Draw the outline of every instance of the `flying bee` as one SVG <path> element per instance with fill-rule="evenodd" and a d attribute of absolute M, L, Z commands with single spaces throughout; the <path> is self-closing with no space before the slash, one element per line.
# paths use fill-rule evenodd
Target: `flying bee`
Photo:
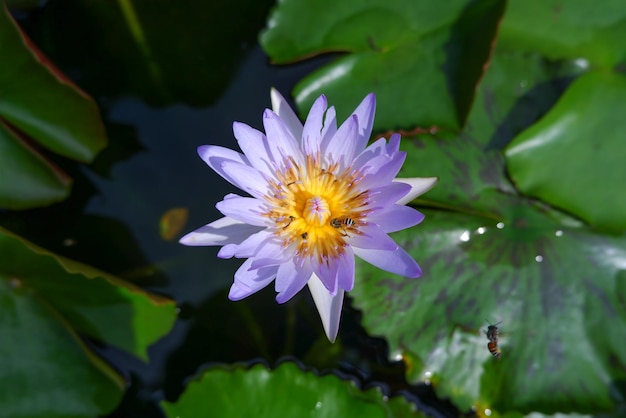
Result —
<path fill-rule="evenodd" d="M 341 228 L 343 232 L 342 235 L 344 236 L 348 236 L 348 235 L 345 230 L 346 227 L 349 228 L 355 225 L 355 221 L 351 218 L 347 217 L 343 218 L 335 218 L 331 219 L 330 224 L 333 228 L 337 229 Z"/>
<path fill-rule="evenodd" d="M 499 332 L 497 325 L 501 324 L 501 321 L 495 324 L 490 324 L 485 332 L 484 331 L 489 341 L 487 347 L 489 351 L 495 358 L 499 359 L 501 356 L 501 350 L 498 346 Z"/>

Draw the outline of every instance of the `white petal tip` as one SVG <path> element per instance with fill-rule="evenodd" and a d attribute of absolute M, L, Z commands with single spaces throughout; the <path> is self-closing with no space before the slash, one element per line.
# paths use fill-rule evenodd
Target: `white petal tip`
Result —
<path fill-rule="evenodd" d="M 438 181 L 438 177 L 428 177 L 426 178 L 397 178 L 393 180 L 397 182 L 405 183 L 411 186 L 411 190 L 404 197 L 400 199 L 395 203 L 400 204 L 406 204 L 433 188 Z"/>
<path fill-rule="evenodd" d="M 344 289 L 338 289 L 337 294 L 333 297 L 317 276 L 314 273 L 307 283 L 321 319 L 325 333 L 330 342 L 334 343 L 337 338 L 339 327 L 344 296 Z"/>

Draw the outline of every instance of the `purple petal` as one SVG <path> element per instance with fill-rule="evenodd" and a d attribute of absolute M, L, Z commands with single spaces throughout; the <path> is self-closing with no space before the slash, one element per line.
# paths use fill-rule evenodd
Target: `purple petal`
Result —
<path fill-rule="evenodd" d="M 376 157 L 369 161 L 361 170 L 366 174 L 360 184 L 360 187 L 367 188 L 372 188 L 385 185 L 393 181 L 402 166 L 406 157 L 406 153 L 401 152 L 395 154 L 391 157 L 386 156 Z"/>
<path fill-rule="evenodd" d="M 335 109 L 332 105 L 326 112 L 324 119 L 323 127 L 321 133 L 321 142 L 324 143 L 330 140 L 334 136 L 337 131 L 336 113 Z"/>
<path fill-rule="evenodd" d="M 238 122 L 233 122 L 233 133 L 251 166 L 262 172 L 268 177 L 274 177 L 274 169 L 272 165 L 266 138 L 263 133 L 245 124 Z"/>
<path fill-rule="evenodd" d="M 361 170 L 364 165 L 370 162 L 373 158 L 378 157 L 383 155 L 387 155 L 386 149 L 387 143 L 385 138 L 380 138 L 373 143 L 360 153 L 355 159 L 353 165 L 354 169 Z"/>
<path fill-rule="evenodd" d="M 338 258 L 338 265 L 337 280 L 338 286 L 341 290 L 350 291 L 353 289 L 355 278 L 355 257 L 352 248 L 348 246 L 345 248 L 345 252 Z"/>
<path fill-rule="evenodd" d="M 353 115 L 345 121 L 330 140 L 324 142 L 321 147 L 322 153 L 328 157 L 330 161 L 342 163 L 345 166 L 351 164 L 355 155 L 355 146 L 357 145 L 358 137 L 358 119 Z"/>
<path fill-rule="evenodd" d="M 402 205 L 394 204 L 381 211 L 375 211 L 367 215 L 367 221 L 372 222 L 380 226 L 381 229 L 387 233 L 390 233 L 408 228 L 418 224 L 424 219 L 424 215 L 420 212 L 411 207 Z"/>
<path fill-rule="evenodd" d="M 312 266 L 314 274 L 320 279 L 328 291 L 333 296 L 337 294 L 338 277 L 337 273 L 338 273 L 339 264 L 336 259 L 327 259 L 320 263 L 316 262 L 312 262 Z"/>
<path fill-rule="evenodd" d="M 229 194 L 221 201 L 216 204 L 216 208 L 224 215 L 242 222 L 257 226 L 270 226 L 274 223 L 266 217 L 261 214 L 267 211 L 265 201 L 254 198 L 244 197 L 233 194 Z"/>
<path fill-rule="evenodd" d="M 263 246 L 266 242 L 272 238 L 272 233 L 264 229 L 248 237 L 239 244 L 229 244 L 222 247 L 218 252 L 217 257 L 225 259 L 234 257 L 241 258 L 246 258 L 253 257 Z"/>
<path fill-rule="evenodd" d="M 317 276 L 314 273 L 307 283 L 322 322 L 326 334 L 330 342 L 334 342 L 337 336 L 339 327 L 344 296 L 344 291 L 340 288 L 336 296 L 332 296 Z"/>
<path fill-rule="evenodd" d="M 389 140 L 386 147 L 386 151 L 388 155 L 392 155 L 398 152 L 399 152 L 400 141 L 401 139 L 401 135 L 397 133 L 393 133 Z"/>
<path fill-rule="evenodd" d="M 293 157 L 298 163 L 302 163 L 303 159 L 299 141 L 300 137 L 296 140 L 289 128 L 280 117 L 270 110 L 266 110 L 263 117 L 263 122 L 266 134 L 268 145 L 274 162 L 279 163 L 283 162 L 288 157 Z"/>
<path fill-rule="evenodd" d="M 399 199 L 406 195 L 410 190 L 410 186 L 402 183 L 390 182 L 390 183 L 380 187 L 371 188 L 369 191 L 367 209 L 380 210 L 392 205 Z M 363 186 L 359 183 L 359 187 Z"/>
<path fill-rule="evenodd" d="M 396 203 L 403 205 L 408 203 L 417 197 L 425 193 L 429 190 L 435 185 L 438 180 L 438 177 L 430 177 L 426 178 L 400 178 L 394 179 L 394 184 L 395 182 L 407 184 L 411 185 L 411 190 L 402 198 L 397 201 Z"/>
<path fill-rule="evenodd" d="M 276 89 L 272 88 L 270 93 L 273 111 L 282 119 L 294 138 L 301 138 L 303 133 L 303 126 L 299 119 L 288 103 L 280 93 Z"/>
<path fill-rule="evenodd" d="M 189 246 L 220 246 L 228 244 L 237 244 L 243 241 L 252 234 L 259 232 L 260 228 L 256 226 L 249 225 L 227 217 L 223 217 L 194 231 L 183 236 L 179 241 L 181 244 Z"/>
<path fill-rule="evenodd" d="M 276 298 L 278 303 L 283 303 L 289 300 L 303 288 L 312 275 L 312 270 L 307 261 L 300 258 L 292 257 L 286 262 L 280 265 L 277 272 L 275 284 L 275 290 L 279 293 Z"/>
<path fill-rule="evenodd" d="M 305 122 L 302 137 L 302 148 L 306 155 L 316 155 L 319 151 L 322 138 L 322 122 L 327 106 L 327 101 L 325 96 L 321 95 L 313 104 Z"/>
<path fill-rule="evenodd" d="M 282 264 L 291 259 L 294 255 L 295 247 L 284 247 L 280 241 L 273 237 L 260 246 L 258 252 L 254 255 L 254 259 L 252 263 L 252 269 Z"/>
<path fill-rule="evenodd" d="M 393 239 L 392 239 L 376 224 L 365 225 L 359 226 L 359 234 L 349 234 L 349 237 L 345 240 L 353 247 L 391 251 L 395 250 L 398 246 Z"/>
<path fill-rule="evenodd" d="M 401 275 L 406 277 L 415 278 L 421 276 L 421 270 L 420 268 L 413 258 L 400 247 L 399 247 L 394 251 L 384 251 L 371 249 L 353 248 L 356 255 L 372 265 L 389 272 Z"/>
<path fill-rule="evenodd" d="M 276 275 L 277 268 L 266 268 L 254 270 L 250 270 L 251 259 L 247 259 L 240 267 L 235 274 L 234 278 L 234 282 L 231 288 L 228 296 L 230 300 L 237 301 L 242 299 L 260 290 L 270 284 Z"/>
<path fill-rule="evenodd" d="M 223 171 L 226 173 L 230 182 L 237 187 L 255 197 L 261 199 L 264 197 L 268 190 L 268 185 L 267 181 L 259 171 L 249 166 L 229 161 L 224 161 L 221 166 Z"/>
<path fill-rule="evenodd" d="M 233 150 L 219 146 L 209 145 L 199 146 L 197 150 L 198 154 L 205 163 L 217 173 L 232 184 L 234 184 L 232 179 L 223 170 L 222 166 L 223 162 L 228 161 L 238 163 L 244 165 L 248 165 L 248 161 L 244 155 Z"/>
<path fill-rule="evenodd" d="M 356 155 L 364 150 L 371 135 L 376 107 L 376 99 L 374 94 L 370 92 L 363 100 L 356 109 L 353 114 L 357 116 L 359 129 L 358 139 L 354 148 Z"/>

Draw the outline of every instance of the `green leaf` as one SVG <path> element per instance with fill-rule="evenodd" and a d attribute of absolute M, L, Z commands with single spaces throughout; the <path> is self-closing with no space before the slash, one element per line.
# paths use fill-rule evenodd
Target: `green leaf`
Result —
<path fill-rule="evenodd" d="M 424 417 L 421 413 L 415 411 L 415 405 L 410 404 L 402 397 L 387 398 L 378 387 L 362 392 L 353 381 L 341 379 L 333 375 L 319 376 L 311 372 L 304 372 L 296 364 L 287 362 L 270 371 L 263 364 L 257 364 L 249 368 L 237 367 L 217 367 L 205 371 L 199 380 L 191 382 L 177 403 L 162 402 L 168 418 L 205 416 L 236 417 L 253 416 L 258 418 L 283 416 L 288 417 L 314 416 L 319 417 L 341 417 L 356 416 L 364 418 L 377 417 Z"/>
<path fill-rule="evenodd" d="M 504 161 L 501 150 L 516 135 L 531 125 L 547 111 L 560 96 L 565 81 L 582 70 L 571 62 L 551 63 L 537 54 L 504 51 L 498 48 L 492 58 L 489 68 L 479 86 L 474 104 L 465 128 L 460 134 L 454 135 L 446 131 L 419 135 L 415 138 L 403 138 L 401 148 L 407 152 L 407 158 L 399 177 L 427 177 L 436 176 L 440 178 L 438 185 L 419 201 L 440 207 L 452 208 L 497 219 L 502 217 L 501 208 L 516 191 L 505 174 Z"/>
<path fill-rule="evenodd" d="M 619 402 L 623 405 L 625 394 L 611 387 L 626 377 L 626 293 L 623 281 L 626 262 L 626 236 L 614 238 L 595 234 L 583 228 L 568 228 L 554 221 L 535 206 L 521 201 L 504 209 L 504 222 L 499 224 L 484 218 L 456 213 L 427 211 L 424 223 L 417 228 L 396 234 L 395 238 L 422 266 L 425 276 L 416 280 L 391 275 L 361 263 L 358 281 L 353 292 L 356 307 L 363 311 L 363 323 L 371 334 L 384 336 L 389 342 L 391 357 L 407 359 L 409 380 L 431 380 L 440 397 L 450 397 L 462 410 L 478 404 L 500 413 L 512 411 L 549 413 L 574 411 L 584 413 L 611 412 Z M 484 332 L 488 322 L 500 322 L 502 358 L 498 361 L 490 354 Z"/>
<path fill-rule="evenodd" d="M 106 137 L 95 102 L 76 87 L 49 62 L 20 30 L 11 17 L 4 3 L 0 4 L 0 49 L 4 57 L 0 69 L 0 148 L 2 152 L 0 159 L 0 206 L 16 209 L 28 208 L 52 203 L 67 197 L 71 183 L 37 148 L 41 146 L 62 156 L 85 162 L 93 159 L 96 153 L 106 145 Z"/>
<path fill-rule="evenodd" d="M 120 280 L 73 261 L 56 256 L 23 240 L 8 232 L 0 229 L 0 282 L 2 298 L 0 304 L 0 334 L 8 338 L 0 346 L 0 354 L 4 360 L 0 365 L 0 380 L 11 383 L 9 392 L 1 391 L 3 410 L 10 408 L 16 412 L 6 416 L 75 417 L 101 415 L 113 409 L 120 400 L 123 387 L 123 379 L 82 342 L 78 334 L 115 345 L 145 359 L 147 347 L 170 330 L 176 315 L 174 304 L 163 298 L 147 294 Z"/>
<path fill-rule="evenodd" d="M 67 197 L 70 191 L 71 181 L 66 175 L 57 169 L 34 149 L 28 145 L 18 133 L 0 119 L 0 207 L 16 209 L 27 207 L 43 205 L 62 200 Z"/>
<path fill-rule="evenodd" d="M 281 2 L 269 19 L 268 28 L 261 36 L 261 42 L 265 50 L 276 63 L 285 63 L 332 51 L 349 52 L 301 81 L 295 88 L 296 101 L 301 109 L 307 109 L 320 94 L 325 93 L 341 113 L 350 110 L 368 93 L 373 91 L 377 94 L 378 108 L 375 130 L 381 127 L 414 127 L 417 120 L 420 126 L 435 126 L 456 129 L 463 124 L 472 101 L 475 87 L 490 53 L 497 26 L 504 10 L 505 1 L 491 0 L 476 2 L 457 0 L 441 3 L 395 0 L 376 0 L 365 2 L 326 0 L 322 2 L 287 0 Z M 340 120 L 348 114 L 338 114 Z"/>
<path fill-rule="evenodd" d="M 500 32 L 500 45 L 508 49 L 539 52 L 552 59 L 575 58 L 584 58 L 593 66 L 599 66 L 605 69 L 610 69 L 617 65 L 626 63 L 626 9 L 622 0 L 605 0 L 601 4 L 593 0 L 518 0 L 510 1 Z"/>
<path fill-rule="evenodd" d="M 506 154 L 508 171 L 519 189 L 524 193 L 567 211 L 600 228 L 616 231 L 626 230 L 626 195 L 624 191 L 626 145 L 623 134 L 626 130 L 623 105 L 626 101 L 626 77 L 614 74 L 588 73 L 575 81 L 549 113 L 531 128 L 523 132 L 507 147 Z"/>

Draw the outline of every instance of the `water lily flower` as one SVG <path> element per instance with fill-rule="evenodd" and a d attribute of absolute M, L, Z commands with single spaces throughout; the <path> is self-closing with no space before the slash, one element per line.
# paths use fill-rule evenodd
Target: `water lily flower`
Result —
<path fill-rule="evenodd" d="M 229 297 L 236 302 L 260 290 L 274 281 L 279 304 L 287 301 L 308 284 L 329 341 L 334 341 L 338 332 L 344 292 L 352 290 L 355 282 L 355 255 L 381 269 L 408 277 L 421 276 L 420 266 L 387 234 L 419 224 L 425 216 L 405 204 L 434 186 L 437 178 L 395 179 L 405 159 L 406 153 L 399 151 L 400 135 L 394 133 L 389 140 L 382 138 L 367 146 L 372 129 L 375 110 L 375 95 L 370 93 L 341 126 L 337 127 L 335 107 L 328 108 L 324 94 L 315 101 L 303 126 L 280 93 L 271 89 L 272 110 L 266 109 L 263 115 L 264 133 L 238 121 L 233 124 L 233 131 L 242 153 L 224 147 L 208 145 L 197 148 L 199 155 L 216 173 L 251 196 L 229 194 L 215 206 L 225 216 L 184 236 L 179 242 L 192 246 L 222 246 L 217 257 L 246 259 L 235 274 Z"/>

